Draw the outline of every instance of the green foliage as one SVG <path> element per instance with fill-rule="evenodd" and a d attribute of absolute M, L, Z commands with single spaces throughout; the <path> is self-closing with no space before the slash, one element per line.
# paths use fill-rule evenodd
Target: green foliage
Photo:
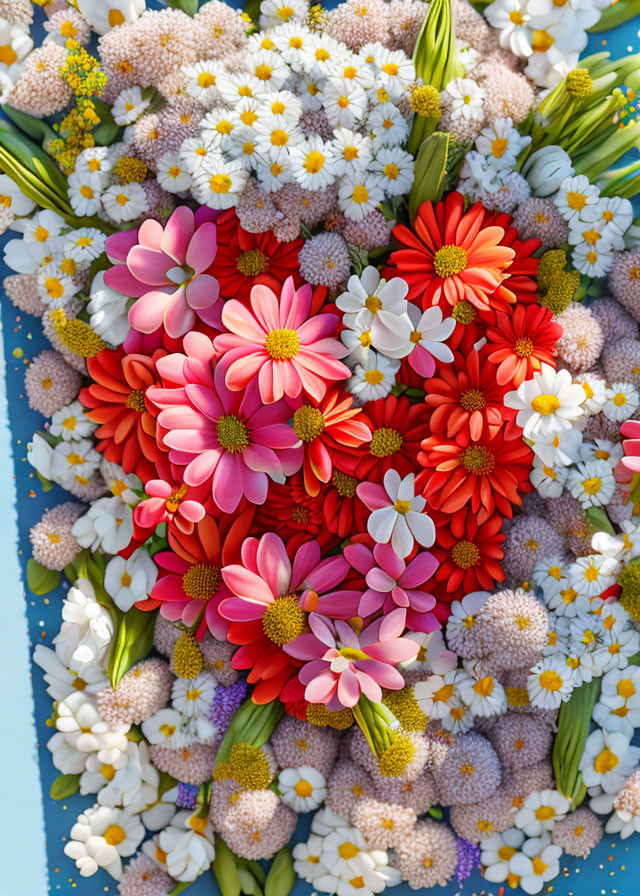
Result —
<path fill-rule="evenodd" d="M 57 800 L 66 799 L 79 791 L 80 774 L 61 774 L 53 782 L 50 789 L 50 795 L 52 799 Z"/>
<path fill-rule="evenodd" d="M 39 596 L 46 595 L 59 585 L 60 577 L 59 572 L 46 568 L 31 557 L 27 562 L 26 572 L 27 584 L 30 590 L 35 594 Z"/>
<path fill-rule="evenodd" d="M 111 648 L 108 667 L 108 676 L 112 687 L 115 688 L 117 684 L 130 668 L 148 655 L 153 644 L 153 636 L 157 612 L 142 611 L 134 607 L 121 616 L 116 636 Z"/>
<path fill-rule="evenodd" d="M 416 157 L 413 186 L 409 195 L 409 216 L 412 223 L 421 204 L 426 201 L 436 202 L 441 199 L 444 191 L 444 179 L 447 173 L 450 139 L 449 133 L 435 132 L 425 139 L 422 143 Z"/>
<path fill-rule="evenodd" d="M 276 853 L 266 878 L 264 889 L 264 896 L 288 896 L 295 884 L 296 879 L 291 852 L 288 846 L 285 846 Z"/>
<path fill-rule="evenodd" d="M 569 700 L 561 705 L 558 720 L 558 729 L 555 739 L 552 754 L 552 760 L 557 789 L 571 801 L 572 809 L 577 808 L 586 796 L 586 790 L 579 767 L 590 728 L 592 712 L 600 693 L 601 679 L 595 678 L 590 682 L 586 682 L 574 690 Z"/>

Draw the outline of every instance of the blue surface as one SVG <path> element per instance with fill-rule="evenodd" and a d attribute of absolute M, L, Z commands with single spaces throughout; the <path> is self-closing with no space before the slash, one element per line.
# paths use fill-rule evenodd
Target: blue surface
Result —
<path fill-rule="evenodd" d="M 67 499 L 67 493 L 57 488 L 45 494 L 26 459 L 26 445 L 44 419 L 27 407 L 23 386 L 26 362 L 48 346 L 38 319 L 21 314 L 3 297 L 2 317 L 11 446 L 13 453 L 18 512 L 17 531 L 20 567 L 23 575 L 30 550 L 27 532 L 46 510 Z M 3 735 L 0 747 L 3 768 L 12 781 L 2 788 L 3 826 L 0 844 L 8 853 L 0 868 L 0 896 L 40 896 L 37 880 L 40 844 L 38 837 L 40 824 L 34 804 L 34 793 L 25 793 L 34 783 L 28 747 L 20 765 L 11 750 L 12 726 L 6 723 L 18 713 L 24 723 L 23 742 L 27 745 L 30 709 L 21 680 L 10 690 L 15 709 L 13 717 L 3 701 Z M 63 855 L 64 841 L 79 812 L 91 804 L 90 797 L 73 797 L 60 803 L 49 798 L 50 785 L 57 775 L 45 745 L 52 733 L 45 723 L 51 712 L 51 700 L 47 693 L 40 668 L 34 666 L 33 684 L 36 712 L 36 726 L 47 840 L 49 894 L 64 896 L 80 893 L 116 895 L 115 881 L 103 872 L 89 879 L 80 878 L 73 863 Z M 638 891 L 637 879 L 640 874 L 640 844 L 637 837 L 626 841 L 606 838 L 588 860 L 563 862 L 561 875 L 542 891 L 561 896 L 631 896 Z M 62 587 L 43 598 L 27 594 L 28 634 L 31 652 L 38 642 L 48 646 L 59 629 Z M 10 554 L 16 541 L 15 514 L 10 512 L 12 465 L 0 428 L 1 476 L 0 505 L 3 509 L 0 521 L 1 547 Z M 593 35 L 586 52 L 608 49 L 615 58 L 640 49 L 638 21 L 605 35 Z M 22 604 L 14 564 L 0 556 L 5 584 L 5 609 L 12 608 L 14 625 Z M 486 885 L 478 872 L 460 888 L 454 885 L 430 891 L 435 894 L 497 896 L 499 887 Z M 3 682 L 12 682 L 20 665 L 20 636 L 11 637 L 8 626 L 2 634 L 11 641 L 11 652 L 2 650 L 0 662 Z M 189 888 L 191 896 L 210 896 L 219 892 L 210 872 Z M 295 896 L 309 896 L 311 888 L 299 880 L 294 890 Z M 414 893 L 404 884 L 391 891 L 398 896 Z M 20 346 L 25 355 L 17 360 L 12 352 Z M 15 806 L 24 797 L 28 813 Z M 0 264 L 0 280 L 10 272 Z M 241 6 L 240 2 L 229 1 L 231 6 Z"/>

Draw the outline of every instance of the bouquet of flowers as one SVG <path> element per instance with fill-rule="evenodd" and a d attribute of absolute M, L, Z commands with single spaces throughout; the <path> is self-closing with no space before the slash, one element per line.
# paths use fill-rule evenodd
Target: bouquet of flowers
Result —
<path fill-rule="evenodd" d="M 640 191 L 639 133 L 633 101 L 640 84 L 640 58 L 581 57 L 589 31 L 625 21 L 639 11 L 638 0 L 492 0 L 346 0 L 330 11 L 302 0 L 251 0 L 242 11 L 217 0 L 171 0 L 167 9 L 141 0 L 33 0 L 1 0 L 0 225 L 13 232 L 5 245 L 5 294 L 22 313 L 39 317 L 51 347 L 29 360 L 24 381 L 27 404 L 44 418 L 27 451 L 42 492 L 59 485 L 70 494 L 31 528 L 27 584 L 37 596 L 56 591 L 62 622 L 51 644 L 34 649 L 53 702 L 48 748 L 57 771 L 52 797 L 87 797 L 63 849 L 84 878 L 106 870 L 122 896 L 177 895 L 211 868 L 224 896 L 286 896 L 299 877 L 318 893 L 369 896 L 405 881 L 415 889 L 459 884 L 481 866 L 486 881 L 536 894 L 560 873 L 562 855 L 586 857 L 606 833 L 640 832 L 640 749 L 630 745 L 640 718 L 640 238 L 631 201 Z M 298 816 L 310 813 L 312 828 L 296 834 Z M 47 36 L 34 48 L 33 21 Z"/>

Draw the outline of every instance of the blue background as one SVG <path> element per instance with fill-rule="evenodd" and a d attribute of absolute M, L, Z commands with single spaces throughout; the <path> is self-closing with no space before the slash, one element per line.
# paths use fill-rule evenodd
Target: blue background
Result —
<path fill-rule="evenodd" d="M 36 429 L 43 427 L 43 417 L 29 409 L 24 394 L 24 375 L 27 362 L 50 345 L 41 332 L 40 321 L 20 312 L 3 296 L 2 315 L 11 458 L 6 433 L 0 427 L 0 540 L 2 547 L 0 566 L 5 583 L 5 611 L 11 610 L 11 623 L 3 623 L 2 680 L 19 713 L 28 744 L 30 717 L 28 694 L 19 688 L 26 685 L 19 674 L 22 645 L 19 629 L 22 623 L 16 571 L 12 561 L 16 538 L 16 520 L 8 505 L 17 499 L 17 528 L 19 565 L 23 579 L 30 550 L 28 531 L 46 511 L 69 496 L 57 487 L 45 494 L 26 459 L 26 445 Z M 6 780 L 2 785 L 3 825 L 0 842 L 12 860 L 0 863 L 0 896 L 38 896 L 46 891 L 53 896 L 117 894 L 115 881 L 102 872 L 89 879 L 80 878 L 72 861 L 62 854 L 65 840 L 78 814 L 91 803 L 91 797 L 73 797 L 57 803 L 48 796 L 51 785 L 57 774 L 45 745 L 53 731 L 44 724 L 51 713 L 51 699 L 47 694 L 41 670 L 34 666 L 33 693 L 35 702 L 36 732 L 47 845 L 46 851 L 49 879 L 48 891 L 36 885 L 41 845 L 38 814 L 34 809 L 35 768 L 30 755 L 12 756 L 10 715 L 4 714 L 0 753 Z M 562 896 L 629 896 L 637 891 L 640 872 L 640 846 L 636 837 L 626 841 L 606 837 L 588 860 L 563 861 L 561 875 L 542 891 Z M 30 654 L 38 642 L 49 646 L 60 625 L 62 587 L 42 598 L 26 593 L 26 605 Z M 635 21 L 606 34 L 591 35 L 587 53 L 607 49 L 616 57 L 640 50 L 640 22 Z M 475 896 L 498 896 L 499 887 L 485 884 L 478 872 L 460 888 L 453 884 L 429 892 Z M 210 871 L 189 888 L 189 895 L 204 896 L 220 892 Z M 312 888 L 299 880 L 294 890 L 295 896 L 308 896 Z M 412 892 L 405 883 L 388 892 L 406 896 Z M 0 280 L 12 272 L 0 263 Z M 15 481 L 15 495 L 11 495 L 11 476 Z M 235 0 L 228 0 L 233 7 L 243 5 Z M 6 234 L 0 241 L 1 246 L 12 234 Z M 307 828 L 309 819 L 302 819 L 301 826 Z M 36 44 L 42 37 L 35 28 Z M 31 789 L 31 804 L 25 799 Z M 26 806 L 16 808 L 22 800 Z"/>

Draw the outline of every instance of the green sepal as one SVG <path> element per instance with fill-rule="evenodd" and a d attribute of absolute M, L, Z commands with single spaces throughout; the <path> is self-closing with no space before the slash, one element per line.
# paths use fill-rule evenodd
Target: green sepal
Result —
<path fill-rule="evenodd" d="M 592 506 L 587 509 L 585 514 L 588 521 L 600 531 L 604 531 L 611 535 L 616 535 L 615 531 L 605 511 L 602 507 Z"/>
<path fill-rule="evenodd" d="M 117 633 L 110 652 L 108 667 L 108 675 L 112 688 L 116 687 L 118 683 L 130 668 L 148 655 L 153 644 L 153 638 L 157 611 L 143 611 L 133 607 L 122 615 L 118 628 Z"/>
<path fill-rule="evenodd" d="M 27 560 L 26 573 L 27 585 L 32 592 L 38 596 L 42 596 L 47 594 L 58 586 L 60 579 L 60 572 L 48 569 L 31 557 Z"/>
<path fill-rule="evenodd" d="M 78 792 L 79 788 L 80 778 L 80 774 L 60 774 L 53 782 L 50 789 L 50 795 L 52 799 L 57 800 L 65 799 Z"/>
<path fill-rule="evenodd" d="M 444 190 L 444 179 L 446 175 L 450 141 L 450 133 L 435 132 L 423 141 L 416 156 L 415 167 L 414 183 L 409 196 L 409 219 L 413 223 L 421 204 L 426 201 L 438 202 L 442 197 Z"/>
<path fill-rule="evenodd" d="M 278 851 L 274 857 L 267 875 L 264 887 L 264 896 L 288 896 L 295 884 L 296 879 L 291 852 L 288 846 L 285 846 Z"/>
<path fill-rule="evenodd" d="M 43 492 L 46 493 L 54 488 L 54 483 L 50 480 L 46 479 L 40 472 L 36 470 L 36 476 L 41 484 Z"/>
<path fill-rule="evenodd" d="M 241 896 L 242 891 L 242 887 L 236 863 L 236 857 L 220 836 L 215 835 L 215 857 L 212 864 L 212 868 L 217 881 L 222 896 Z"/>

